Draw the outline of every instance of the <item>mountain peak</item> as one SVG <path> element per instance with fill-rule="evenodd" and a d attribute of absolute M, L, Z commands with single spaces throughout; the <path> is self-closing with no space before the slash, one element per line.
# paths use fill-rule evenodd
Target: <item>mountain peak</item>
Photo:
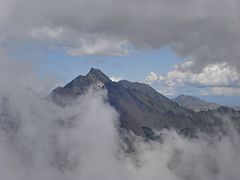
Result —
<path fill-rule="evenodd" d="M 205 101 L 194 96 L 187 95 L 183 95 L 183 94 L 173 99 L 173 101 L 177 102 L 180 106 L 190 109 L 194 111 L 205 111 L 215 109 L 217 109 L 220 105 L 218 104 Z"/>
<path fill-rule="evenodd" d="M 105 84 L 106 83 L 110 81 L 111 81 L 109 77 L 104 74 L 101 70 L 93 68 L 91 68 L 89 72 L 86 76 L 89 78 L 98 80 L 103 83 Z"/>
<path fill-rule="evenodd" d="M 204 101 L 194 96 L 181 94 L 182 95 L 177 96 L 179 97 L 173 98 L 176 99 L 181 100 L 182 101 L 186 101 L 184 100 L 199 102 L 200 101 Z"/>
<path fill-rule="evenodd" d="M 92 68 L 91 68 L 88 74 L 98 74 L 99 73 L 104 74 L 100 69 Z"/>

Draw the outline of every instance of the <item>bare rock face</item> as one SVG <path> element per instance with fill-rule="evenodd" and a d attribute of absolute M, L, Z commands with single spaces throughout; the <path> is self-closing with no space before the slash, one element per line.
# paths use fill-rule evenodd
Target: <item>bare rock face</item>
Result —
<path fill-rule="evenodd" d="M 213 108 L 206 109 L 206 111 L 196 112 L 189 109 L 182 105 L 180 105 L 176 102 L 167 98 L 149 86 L 145 84 L 135 82 L 135 83 L 123 80 L 118 82 L 113 82 L 103 73 L 100 70 L 92 68 L 86 76 L 79 76 L 63 87 L 59 87 L 53 90 L 50 96 L 53 101 L 64 106 L 73 101 L 80 95 L 84 94 L 91 86 L 98 88 L 102 88 L 108 90 L 108 102 L 116 109 L 120 116 L 120 124 L 123 129 L 134 132 L 137 135 L 152 138 L 155 130 L 169 129 L 173 129 L 182 134 L 193 138 L 198 132 L 205 132 L 209 134 L 215 134 L 220 131 L 224 131 L 225 125 L 222 117 L 229 117 L 229 121 L 233 121 L 237 128 L 240 124 L 240 113 L 233 109 L 225 107 Z M 203 104 L 201 100 L 199 104 Z"/>
<path fill-rule="evenodd" d="M 111 82 L 110 78 L 109 78 L 99 70 L 92 68 L 91 68 L 90 72 L 85 76 L 80 75 L 63 87 L 58 87 L 51 92 L 50 97 L 51 99 L 61 105 L 65 105 L 69 103 L 75 99 L 79 96 L 83 94 L 92 86 L 96 88 L 102 88 L 106 83 Z"/>

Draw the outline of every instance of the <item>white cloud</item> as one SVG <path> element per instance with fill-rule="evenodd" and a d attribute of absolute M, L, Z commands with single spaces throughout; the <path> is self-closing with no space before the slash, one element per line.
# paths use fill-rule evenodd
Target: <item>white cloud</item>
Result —
<path fill-rule="evenodd" d="M 165 96 L 171 96 L 169 97 L 174 96 L 175 96 L 177 92 L 177 88 L 173 87 L 161 86 L 163 87 L 160 87 L 158 91 L 159 91 L 159 93 L 163 94 Z"/>
<path fill-rule="evenodd" d="M 182 70 L 182 66 L 184 66 L 187 64 L 191 64 L 190 62 L 186 62 L 179 66 L 176 66 L 174 70 L 167 73 L 164 77 L 164 81 L 167 86 L 177 86 L 189 84 L 193 86 L 220 86 L 218 87 L 227 86 L 240 86 L 240 72 L 238 72 L 236 68 L 230 66 L 226 63 L 214 64 L 210 64 L 204 68 L 203 69 L 202 71 L 198 72 L 193 72 L 189 69 Z"/>
<path fill-rule="evenodd" d="M 165 86 L 162 85 L 162 81 L 164 80 L 164 76 L 158 75 L 158 74 L 154 72 L 150 72 L 149 76 L 148 74 L 147 76 L 143 82 L 144 83 L 149 84 L 147 85 L 154 86 L 157 90 L 158 88 L 158 92 L 166 96 L 174 96 L 176 93 L 176 89 L 175 87 Z"/>
<path fill-rule="evenodd" d="M 32 29 L 30 33 L 35 42 L 42 43 L 42 44 L 54 49 L 58 49 L 63 51 L 67 54 L 71 56 L 91 56 L 95 55 L 100 56 L 118 56 L 127 55 L 128 51 L 126 47 L 128 41 L 124 41 L 118 38 L 114 38 L 99 34 L 93 34 L 77 32 L 73 29 L 69 27 L 65 26 L 56 27 L 48 26 L 45 26 Z"/>
<path fill-rule="evenodd" d="M 210 92 L 208 92 L 209 94 L 236 95 L 239 91 L 237 87 L 240 87 L 240 73 L 237 68 L 230 66 L 226 63 L 209 64 L 205 67 L 199 72 L 195 72 L 191 70 L 192 64 L 193 66 L 193 61 L 188 61 L 178 65 L 176 65 L 173 70 L 162 76 L 155 73 L 151 73 L 147 76 L 146 81 L 149 85 L 156 81 L 159 85 L 164 86 L 160 89 L 171 89 L 171 92 L 175 92 L 180 87 L 188 86 L 193 87 L 203 88 L 208 87 L 213 87 L 212 89 L 208 88 Z M 208 94 L 206 89 L 199 94 Z"/>
<path fill-rule="evenodd" d="M 147 77 L 145 81 L 147 84 L 152 84 L 154 82 L 158 81 L 158 75 L 156 73 L 152 72 L 150 72 L 150 73 Z"/>
<path fill-rule="evenodd" d="M 124 46 L 124 42 L 117 42 L 106 39 L 100 39 L 96 41 L 91 43 L 83 43 L 81 47 L 77 48 L 67 48 L 66 52 L 68 55 L 75 56 L 91 55 L 106 56 L 118 56 L 127 55 L 128 53 L 127 49 L 122 46 Z"/>
<path fill-rule="evenodd" d="M 64 32 L 64 28 L 62 27 L 40 27 L 42 28 L 37 28 L 32 30 L 31 33 L 31 34 L 33 38 L 41 40 L 42 39 L 57 39 L 55 40 L 61 39 L 61 36 L 62 38 Z"/>
<path fill-rule="evenodd" d="M 146 83 L 152 85 L 150 84 L 156 83 L 162 80 L 163 80 L 164 77 L 153 72 L 150 72 L 150 73 L 146 78 L 144 81 Z"/>
<path fill-rule="evenodd" d="M 117 82 L 123 79 L 122 77 L 111 76 L 110 78 L 113 82 Z"/>

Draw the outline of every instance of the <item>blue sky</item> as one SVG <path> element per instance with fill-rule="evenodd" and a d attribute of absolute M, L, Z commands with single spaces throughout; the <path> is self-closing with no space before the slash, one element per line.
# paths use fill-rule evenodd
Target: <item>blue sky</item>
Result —
<path fill-rule="evenodd" d="M 143 81 L 150 72 L 153 71 L 162 74 L 164 74 L 173 69 L 174 65 L 181 62 L 182 58 L 177 57 L 169 48 L 163 48 L 158 50 L 152 51 L 136 51 L 128 55 L 124 56 L 84 56 L 76 57 L 65 55 L 64 53 L 57 51 L 50 51 L 46 53 L 41 61 L 38 61 L 39 65 L 42 69 L 43 73 L 52 73 L 57 76 L 62 80 L 66 81 L 80 74 L 85 74 L 89 71 L 91 67 L 98 68 L 100 69 L 109 76 L 113 76 L 120 77 L 133 81 Z"/>

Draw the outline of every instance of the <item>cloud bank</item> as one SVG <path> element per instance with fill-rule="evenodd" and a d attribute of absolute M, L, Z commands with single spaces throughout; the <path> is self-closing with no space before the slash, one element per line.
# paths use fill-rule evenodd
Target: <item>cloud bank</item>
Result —
<path fill-rule="evenodd" d="M 187 61 L 183 63 L 175 66 L 173 70 L 164 75 L 159 75 L 153 72 L 150 73 L 146 78 L 145 82 L 148 84 L 161 84 L 165 89 L 169 88 L 173 89 L 173 90 L 184 86 L 201 88 L 202 89 L 200 93 L 202 95 L 221 95 L 232 96 L 240 94 L 240 73 L 236 67 L 229 66 L 226 62 L 220 63 L 210 64 L 205 67 L 199 72 L 194 72 L 190 70 L 193 65 L 194 61 Z"/>

